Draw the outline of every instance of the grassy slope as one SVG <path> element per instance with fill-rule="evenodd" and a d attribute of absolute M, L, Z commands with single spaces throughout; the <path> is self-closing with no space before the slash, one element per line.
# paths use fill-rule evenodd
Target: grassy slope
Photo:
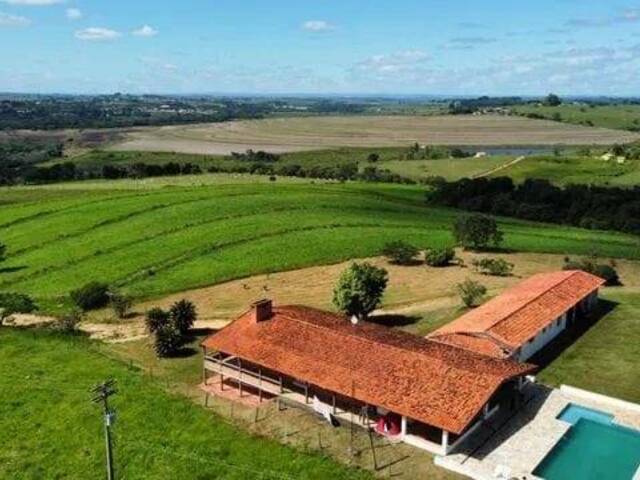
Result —
<path fill-rule="evenodd" d="M 600 157 L 583 157 L 570 155 L 562 156 L 542 156 L 530 157 L 497 172 L 492 176 L 509 176 L 516 182 L 521 182 L 528 178 L 537 178 L 546 179 L 556 184 L 562 185 L 571 184 L 590 184 L 625 187 L 640 184 L 640 161 L 629 161 L 624 164 L 619 164 L 614 161 L 605 162 Z"/>
<path fill-rule="evenodd" d="M 640 404 L 640 369 L 638 363 L 640 356 L 640 295 L 636 292 L 617 292 L 611 288 L 604 297 L 608 301 L 615 302 L 615 308 L 607 315 L 601 319 L 577 341 L 566 350 L 553 363 L 540 373 L 539 378 L 542 382 L 553 385 L 567 384 L 635 402 Z"/>
<path fill-rule="evenodd" d="M 636 129 L 640 128 L 640 105 L 619 105 L 597 106 L 592 108 L 587 106 L 566 104 L 558 107 L 527 105 L 515 107 L 512 109 L 521 114 L 535 113 L 543 116 L 549 119 L 556 113 L 560 114 L 564 122 L 575 124 L 583 124 L 590 121 L 594 126 L 615 129 Z"/>
<path fill-rule="evenodd" d="M 76 479 L 101 478 L 104 473 L 102 423 L 100 407 L 91 403 L 90 387 L 108 377 L 117 379 L 119 391 L 112 402 L 118 414 L 115 430 L 116 460 L 118 478 L 152 479 L 165 478 L 196 479 L 296 478 L 323 479 L 327 478 L 346 479 L 369 478 L 368 474 L 341 466 L 323 457 L 300 453 L 269 440 L 250 436 L 181 397 L 165 393 L 155 382 L 98 353 L 92 344 L 80 338 L 74 340 L 53 334 L 0 329 L 0 466 L 0 478 L 23 479 L 62 478 Z"/>
<path fill-rule="evenodd" d="M 423 246 L 437 246 L 451 243 L 450 225 L 457 214 L 453 211 L 423 206 L 423 188 L 392 185 L 334 184 L 248 184 L 193 187 L 138 188 L 136 182 L 128 182 L 134 190 L 125 190 L 127 182 L 119 182 L 116 192 L 103 188 L 98 192 L 70 189 L 55 199 L 40 193 L 47 188 L 9 191 L 8 195 L 13 203 L 0 207 L 0 237 L 8 246 L 9 259 L 3 264 L 0 288 L 22 291 L 51 300 L 90 280 L 98 279 L 117 285 L 139 297 L 150 297 L 263 272 L 278 271 L 376 254 L 387 241 L 402 238 Z M 596 251 L 605 256 L 638 258 L 638 239 L 620 234 L 590 231 L 504 219 L 501 223 L 506 235 L 505 246 L 516 250 L 579 254 Z M 40 195 L 47 200 L 34 201 Z"/>

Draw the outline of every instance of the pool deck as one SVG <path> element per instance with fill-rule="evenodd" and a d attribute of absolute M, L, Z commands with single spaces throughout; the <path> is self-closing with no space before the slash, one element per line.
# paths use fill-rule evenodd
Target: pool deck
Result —
<path fill-rule="evenodd" d="M 532 480 L 539 479 L 531 473 L 568 430 L 572 425 L 556 418 L 568 404 L 573 403 L 614 415 L 614 423 L 640 430 L 640 406 L 565 386 L 555 390 L 538 384 L 528 384 L 523 391 L 525 395 L 524 404 L 515 412 L 500 412 L 481 426 L 478 431 L 448 456 L 435 458 L 438 465 L 478 480 L 509 478 Z"/>

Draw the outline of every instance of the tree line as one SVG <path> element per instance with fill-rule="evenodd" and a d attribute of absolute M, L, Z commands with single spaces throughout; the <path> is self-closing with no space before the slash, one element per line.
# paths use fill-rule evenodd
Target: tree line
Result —
<path fill-rule="evenodd" d="M 508 177 L 464 179 L 448 182 L 442 178 L 434 179 L 431 183 L 432 187 L 427 193 L 427 202 L 475 212 L 481 212 L 536 221 L 570 225 L 588 229 L 613 230 L 634 234 L 640 234 L 640 187 L 627 188 L 607 187 L 588 185 L 569 185 L 565 187 L 558 187 L 546 180 L 536 179 L 528 179 L 517 185 Z"/>

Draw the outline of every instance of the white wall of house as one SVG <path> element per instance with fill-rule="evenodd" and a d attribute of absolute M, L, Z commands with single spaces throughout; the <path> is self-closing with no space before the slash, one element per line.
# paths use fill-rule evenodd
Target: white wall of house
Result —
<path fill-rule="evenodd" d="M 532 339 L 524 344 L 517 355 L 517 359 L 522 362 L 526 361 L 543 348 L 563 331 L 567 328 L 569 312 L 565 312 L 564 314 L 542 330 Z M 579 302 L 576 306 L 585 311 L 589 311 L 593 309 L 597 303 L 598 293 L 596 290 Z"/>

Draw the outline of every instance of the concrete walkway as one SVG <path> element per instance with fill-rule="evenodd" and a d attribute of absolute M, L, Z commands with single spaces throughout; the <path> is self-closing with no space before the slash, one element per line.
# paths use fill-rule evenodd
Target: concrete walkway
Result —
<path fill-rule="evenodd" d="M 484 424 L 475 435 L 471 437 L 452 454 L 446 457 L 436 457 L 436 464 L 478 480 L 486 480 L 499 478 L 536 479 L 532 472 L 567 432 L 571 425 L 556 418 L 570 402 L 615 415 L 614 422 L 633 428 L 640 428 L 640 406 L 570 388 L 553 389 L 530 383 L 525 389 L 525 403 L 516 413 L 503 411 Z"/>

